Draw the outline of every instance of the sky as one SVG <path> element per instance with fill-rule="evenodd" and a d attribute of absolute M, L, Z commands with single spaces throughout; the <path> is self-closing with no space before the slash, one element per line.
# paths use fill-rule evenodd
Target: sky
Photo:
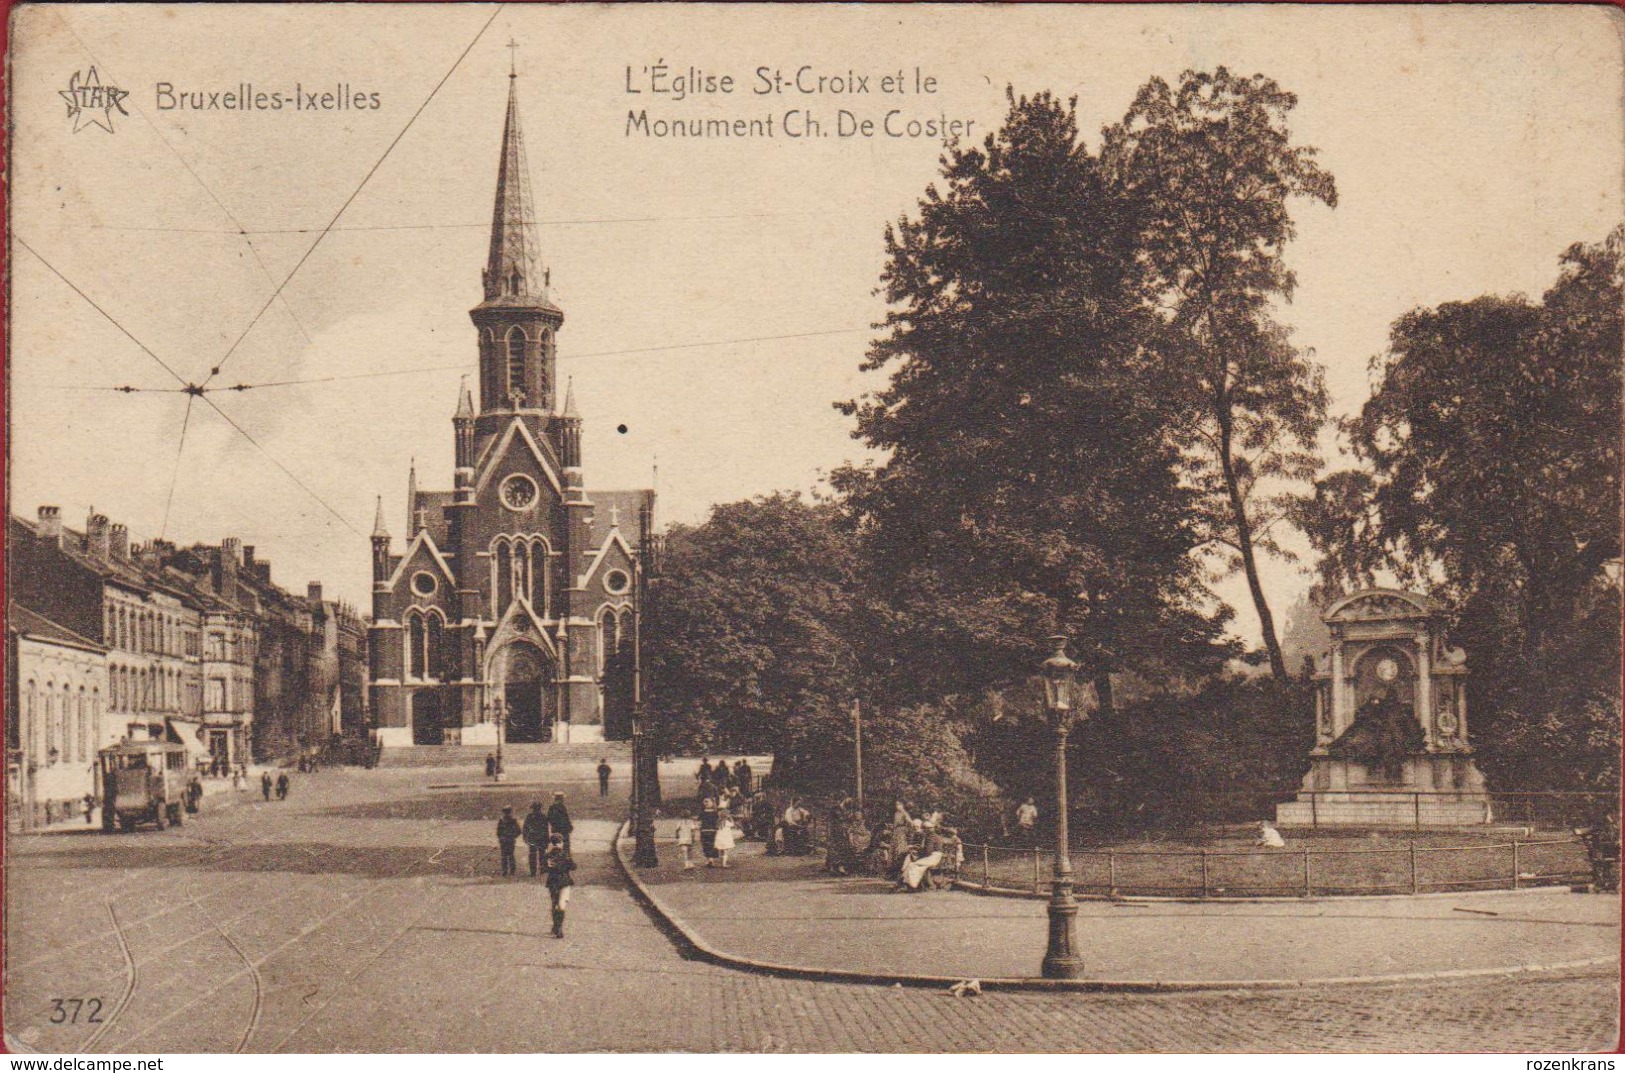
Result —
<path fill-rule="evenodd" d="M 1625 147 L 1619 14 L 1603 7 L 1157 6 L 644 7 L 415 5 L 27 6 L 14 14 L 9 504 L 22 517 L 52 503 L 77 527 L 92 507 L 129 526 L 134 541 L 243 539 L 296 592 L 310 579 L 366 608 L 374 496 L 401 543 L 408 463 L 416 458 L 421 488 L 450 487 L 453 413 L 460 376 L 475 371 L 475 338 L 466 312 L 479 301 L 510 60 L 514 60 L 543 251 L 566 322 L 559 339 L 559 375 L 575 380 L 589 488 L 658 486 L 662 522 L 699 522 L 714 504 L 784 489 L 815 490 L 829 469 L 867 456 L 833 403 L 881 386 L 858 368 L 884 305 L 877 295 L 885 224 L 909 212 L 939 172 L 940 138 L 885 136 L 885 118 L 968 122 L 977 141 L 1003 118 L 1006 86 L 1074 97 L 1091 146 L 1147 78 L 1220 65 L 1269 75 L 1300 98 L 1290 128 L 1337 179 L 1339 206 L 1300 205 L 1289 259 L 1299 290 L 1280 315 L 1326 370 L 1335 415 L 1354 413 L 1370 392 L 1368 364 L 1404 311 L 1488 293 L 1538 295 L 1554 281 L 1560 252 L 1621 222 Z M 168 108 L 188 92 L 222 94 L 267 91 L 378 95 L 378 108 L 247 110 Z M 776 120 L 773 137 L 665 140 L 628 130 L 629 110 L 658 119 Z M 70 79 L 94 66 L 128 113 L 66 115 Z M 867 92 L 756 93 L 758 67 L 793 79 L 867 77 Z M 1277 614 L 1309 584 L 1304 565 L 1269 562 L 1264 582 Z M 1257 644 L 1257 624 L 1240 578 L 1219 583 L 1242 639 Z M 689 70 L 733 79 L 733 93 L 656 93 Z M 221 368 L 211 385 L 305 383 L 191 397 L 177 389 Z M 812 113 L 825 137 L 785 138 L 784 114 Z M 876 124 L 876 135 L 841 137 L 839 110 Z"/>

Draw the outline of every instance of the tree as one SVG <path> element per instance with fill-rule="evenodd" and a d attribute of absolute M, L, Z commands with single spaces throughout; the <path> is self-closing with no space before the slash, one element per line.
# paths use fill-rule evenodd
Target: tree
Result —
<path fill-rule="evenodd" d="M 1191 555 L 1198 541 L 1191 493 L 1181 485 L 1179 454 L 1166 438 L 1156 381 L 1139 345 L 1148 323 L 1137 287 L 1135 204 L 1108 187 L 1101 169 L 1078 139 L 1075 106 L 1043 93 L 1018 98 L 1010 92 L 1006 122 L 979 147 L 953 148 L 942 159 L 943 192 L 929 186 L 915 216 L 887 227 L 882 291 L 892 307 L 863 367 L 892 371 L 885 389 L 839 407 L 857 419 L 854 436 L 888 457 L 882 464 L 842 469 L 832 477 L 877 587 L 879 625 L 865 649 L 871 683 L 900 705 L 1006 686 L 1032 674 L 1047 634 L 1063 632 L 1109 706 L 1112 672 L 1164 662 L 1214 666 L 1227 654 L 1217 642 L 1227 609 L 1214 611 Z"/>
<path fill-rule="evenodd" d="M 1310 536 L 1322 554 L 1324 584 L 1360 584 L 1382 569 L 1409 583 L 1432 588 L 1458 610 L 1457 634 L 1473 658 L 1472 692 L 1475 736 L 1488 745 L 1485 769 L 1512 784 L 1554 786 L 1580 781 L 1616 786 L 1618 769 L 1621 348 L 1625 294 L 1625 227 L 1595 245 L 1574 245 L 1563 254 L 1559 279 L 1538 304 L 1521 297 L 1487 297 L 1409 312 L 1392 326 L 1388 351 L 1373 363 L 1378 387 L 1347 429 L 1352 449 L 1368 469 L 1329 476 L 1305 511 Z"/>
<path fill-rule="evenodd" d="M 853 689 L 856 660 L 849 641 L 852 602 L 858 589 L 852 540 L 835 527 L 836 508 L 783 493 L 716 507 L 703 525 L 673 527 L 666 536 L 659 600 L 643 641 L 653 683 L 651 727 L 662 751 L 771 752 L 779 763 L 793 769 L 830 726 L 845 721 Z"/>
<path fill-rule="evenodd" d="M 1336 207 L 1335 181 L 1315 163 L 1315 149 L 1294 145 L 1286 122 L 1297 98 L 1260 74 L 1244 79 L 1221 67 L 1212 73 L 1185 71 L 1176 89 L 1157 77 L 1143 86 L 1123 121 L 1107 129 L 1101 155 L 1114 189 L 1141 206 L 1139 242 L 1150 302 L 1159 323 L 1153 346 L 1178 403 L 1174 426 L 1192 461 L 1192 481 L 1204 492 L 1210 541 L 1231 549 L 1245 573 L 1273 673 L 1279 679 L 1288 674 L 1256 564 L 1260 552 L 1283 553 L 1271 530 L 1287 517 L 1290 493 L 1269 488 L 1312 478 L 1320 465 L 1315 443 L 1325 417 L 1326 397 L 1321 370 L 1292 345 L 1286 331 L 1271 318 L 1271 302 L 1290 299 L 1295 281 L 1284 260 L 1285 246 L 1296 234 L 1288 202 L 1301 196 Z"/>

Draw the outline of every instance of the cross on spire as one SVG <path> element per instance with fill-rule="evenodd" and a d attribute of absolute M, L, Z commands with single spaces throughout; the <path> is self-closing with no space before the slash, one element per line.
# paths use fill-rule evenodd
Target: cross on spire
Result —
<path fill-rule="evenodd" d="M 519 45 L 511 36 L 510 40 L 506 47 L 510 50 L 510 78 L 516 78 L 516 56 Z"/>
<path fill-rule="evenodd" d="M 610 523 L 612 528 L 618 528 L 619 522 L 619 509 L 618 504 L 612 504 L 610 510 Z"/>

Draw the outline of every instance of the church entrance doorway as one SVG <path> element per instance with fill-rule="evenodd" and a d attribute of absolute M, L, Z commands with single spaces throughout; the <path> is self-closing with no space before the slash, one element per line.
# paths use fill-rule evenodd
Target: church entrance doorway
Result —
<path fill-rule="evenodd" d="M 505 740 L 511 743 L 536 743 L 549 741 L 551 737 L 553 681 L 548 662 L 540 652 L 527 645 L 514 645 L 507 651 L 503 693 L 506 717 Z"/>
<path fill-rule="evenodd" d="M 412 696 L 412 721 L 413 743 L 419 745 L 439 745 L 444 743 L 444 732 L 441 717 L 440 697 L 437 693 L 430 691 L 419 691 Z"/>

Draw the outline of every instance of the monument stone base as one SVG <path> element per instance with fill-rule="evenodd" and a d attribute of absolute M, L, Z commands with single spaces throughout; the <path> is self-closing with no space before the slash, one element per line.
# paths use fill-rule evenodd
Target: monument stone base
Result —
<path fill-rule="evenodd" d="M 1382 769 L 1351 760 L 1314 755 L 1296 800 L 1277 805 L 1276 823 L 1280 826 L 1323 827 L 1453 827 L 1489 825 L 1494 820 L 1490 797 L 1474 760 L 1468 753 L 1418 754 L 1406 758 L 1399 781 L 1384 780 Z"/>

